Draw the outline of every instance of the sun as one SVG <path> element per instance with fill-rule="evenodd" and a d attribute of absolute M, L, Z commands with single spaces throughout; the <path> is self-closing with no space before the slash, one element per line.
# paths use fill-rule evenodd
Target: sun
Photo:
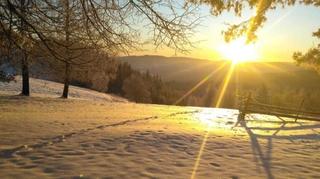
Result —
<path fill-rule="evenodd" d="M 245 38 L 239 38 L 229 43 L 225 43 L 223 44 L 219 47 L 219 51 L 223 58 L 224 58 L 233 62 L 233 63 L 237 63 L 250 61 L 254 61 L 258 59 L 258 52 L 257 47 L 253 44 L 247 44 L 245 40 Z"/>

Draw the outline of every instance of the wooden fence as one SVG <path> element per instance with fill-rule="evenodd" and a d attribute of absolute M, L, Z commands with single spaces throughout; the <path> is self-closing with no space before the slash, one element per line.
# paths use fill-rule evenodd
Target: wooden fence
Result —
<path fill-rule="evenodd" d="M 300 109 L 302 108 L 303 100 L 300 105 L 299 109 L 294 108 L 290 108 L 277 106 L 266 104 L 261 103 L 254 100 L 251 96 L 251 94 L 249 94 L 240 106 L 239 111 L 239 119 L 244 119 L 246 114 L 252 113 L 256 113 L 270 115 L 292 118 L 294 118 L 296 122 L 298 118 L 299 119 L 310 120 L 316 121 L 320 121 L 320 111 L 309 111 Z"/>

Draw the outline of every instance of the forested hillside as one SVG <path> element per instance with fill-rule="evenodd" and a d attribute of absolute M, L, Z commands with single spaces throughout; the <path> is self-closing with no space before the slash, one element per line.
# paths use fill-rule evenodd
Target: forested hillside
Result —
<path fill-rule="evenodd" d="M 237 108 L 237 101 L 239 97 L 245 95 L 250 92 L 259 100 L 265 103 L 269 103 L 277 105 L 294 107 L 299 106 L 302 100 L 304 100 L 304 108 L 319 108 L 320 104 L 318 100 L 320 96 L 320 75 L 314 70 L 288 62 L 253 62 L 249 63 L 237 64 L 230 80 L 228 89 L 222 107 Z M 231 64 L 228 64 L 224 61 L 211 61 L 207 60 L 177 57 L 149 56 L 132 56 L 130 57 L 121 57 L 116 60 L 129 63 L 134 69 L 145 72 L 148 71 L 152 74 L 158 75 L 168 84 L 173 88 L 179 91 L 181 96 L 191 89 L 202 80 L 209 76 L 205 83 L 201 85 L 189 96 L 179 104 L 185 105 L 208 106 L 212 106 L 220 93 L 219 89 L 229 69 Z"/>

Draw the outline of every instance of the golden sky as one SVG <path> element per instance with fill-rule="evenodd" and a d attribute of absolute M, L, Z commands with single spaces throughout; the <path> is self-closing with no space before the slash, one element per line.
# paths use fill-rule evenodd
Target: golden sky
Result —
<path fill-rule="evenodd" d="M 305 51 L 316 44 L 316 39 L 312 37 L 312 32 L 316 31 L 320 26 L 320 9 L 310 6 L 295 5 L 297 6 L 269 11 L 267 15 L 268 20 L 262 28 L 258 30 L 258 40 L 253 44 L 257 62 L 258 61 L 292 61 L 292 54 L 296 51 Z M 175 56 L 182 56 L 205 59 L 215 60 L 219 60 L 227 58 L 225 53 L 222 49 L 228 48 L 221 33 L 221 32 L 227 28 L 226 23 L 238 23 L 248 18 L 254 14 L 254 11 L 250 10 L 245 10 L 242 17 L 236 17 L 231 13 L 224 13 L 220 16 L 216 17 L 211 16 L 208 8 L 204 7 L 200 10 L 206 18 L 203 18 L 200 25 L 196 30 L 196 32 L 191 40 L 196 42 L 194 44 L 195 48 L 191 48 L 189 54 L 176 54 L 174 50 L 163 47 L 163 48 L 156 49 L 151 45 L 144 46 L 142 51 L 133 52 L 131 55 L 152 55 Z"/>

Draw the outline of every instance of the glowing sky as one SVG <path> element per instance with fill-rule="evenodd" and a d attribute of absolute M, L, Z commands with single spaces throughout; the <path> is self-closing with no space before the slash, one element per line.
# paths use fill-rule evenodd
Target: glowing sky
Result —
<path fill-rule="evenodd" d="M 312 37 L 312 32 L 316 31 L 320 26 L 320 9 L 310 6 L 295 5 L 297 6 L 291 7 L 281 8 L 269 11 L 267 14 L 268 19 L 263 28 L 258 30 L 258 39 L 255 45 L 258 50 L 259 60 L 270 61 L 292 61 L 292 54 L 296 51 L 305 51 L 316 44 L 317 40 L 316 38 Z M 201 26 L 196 29 L 197 32 L 192 40 L 199 42 L 194 44 L 196 48 L 191 50 L 189 54 L 176 54 L 178 56 L 185 56 L 197 58 L 217 60 L 224 58 L 219 51 L 219 48 L 225 43 L 221 34 L 222 31 L 226 29 L 225 23 L 238 23 L 251 16 L 255 12 L 251 10 L 245 10 L 242 17 L 236 17 L 231 13 L 226 12 L 217 17 L 211 16 L 207 7 L 201 7 L 201 13 L 207 17 L 202 19 Z M 156 55 L 173 56 L 175 55 L 174 50 L 163 48 L 155 50 L 152 46 L 149 45 L 144 47 L 145 51 L 133 52 L 132 55 Z"/>

